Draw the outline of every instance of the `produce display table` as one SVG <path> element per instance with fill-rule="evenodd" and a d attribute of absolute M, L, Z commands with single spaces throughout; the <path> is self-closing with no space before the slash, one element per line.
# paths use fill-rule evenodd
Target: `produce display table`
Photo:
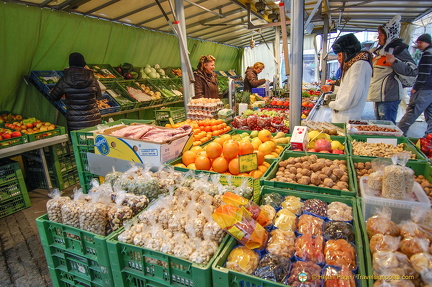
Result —
<path fill-rule="evenodd" d="M 48 189 L 52 190 L 52 185 L 48 169 L 44 151 L 43 148 L 46 147 L 65 142 L 69 140 L 68 134 L 64 134 L 44 139 L 18 145 L 2 149 L 0 149 L 0 159 L 9 157 L 20 154 L 26 152 L 38 149 L 46 180 Z"/>

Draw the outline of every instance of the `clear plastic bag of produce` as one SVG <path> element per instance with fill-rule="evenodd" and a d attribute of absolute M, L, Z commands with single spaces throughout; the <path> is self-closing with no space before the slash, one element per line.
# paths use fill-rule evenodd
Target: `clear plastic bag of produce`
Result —
<path fill-rule="evenodd" d="M 384 207 L 380 209 L 374 210 L 374 215 L 366 220 L 366 229 L 369 239 L 375 234 L 387 234 L 393 236 L 399 236 L 400 232 L 398 225 L 391 220 L 392 212 L 389 207 Z"/>
<path fill-rule="evenodd" d="M 295 233 L 291 231 L 286 231 L 279 229 L 275 229 L 270 232 L 270 238 L 268 241 L 266 249 L 269 253 L 276 255 L 285 257 L 290 259 L 294 255 L 295 247 Z"/>
<path fill-rule="evenodd" d="M 432 256 L 430 253 L 426 252 L 422 252 L 420 253 L 414 254 L 414 255 L 410 257 L 410 261 L 415 271 L 419 273 L 422 281 L 425 284 L 432 285 Z"/>
<path fill-rule="evenodd" d="M 393 163 L 392 165 L 387 166 L 384 168 L 382 190 L 382 196 L 386 198 L 402 200 L 405 199 L 407 194 L 411 194 L 413 190 L 414 180 L 414 174 L 413 170 L 405 166 L 410 157 L 407 153 L 399 153 L 391 158 Z"/>
<path fill-rule="evenodd" d="M 276 208 L 280 207 L 282 202 L 284 201 L 284 197 L 281 194 L 273 192 L 272 193 L 268 193 L 263 195 L 261 200 L 261 204 L 264 205 L 270 205 L 274 208 Z"/>
<path fill-rule="evenodd" d="M 259 254 L 256 251 L 249 249 L 244 246 L 237 246 L 232 250 L 228 256 L 225 266 L 226 268 L 242 273 L 250 275 L 254 273 L 258 265 L 260 258 Z"/>
<path fill-rule="evenodd" d="M 110 234 L 112 232 L 117 230 L 123 226 L 124 221 L 131 219 L 135 215 L 132 209 L 128 206 L 123 204 L 127 195 L 126 191 L 116 195 L 115 205 L 110 206 L 107 212 L 107 216 L 108 222 L 106 234 Z"/>
<path fill-rule="evenodd" d="M 323 235 L 323 232 L 324 220 L 318 217 L 311 215 L 307 214 L 303 214 L 298 218 L 297 227 L 297 231 L 301 234 L 322 235 Z"/>
<path fill-rule="evenodd" d="M 256 128 L 258 120 L 258 116 L 254 114 L 250 115 L 246 118 L 247 122 L 247 126 L 252 130 Z"/>
<path fill-rule="evenodd" d="M 309 199 L 304 202 L 303 211 L 317 216 L 323 217 L 323 218 L 327 216 L 327 203 L 319 199 L 313 198 L 315 199 Z"/>
<path fill-rule="evenodd" d="M 372 169 L 375 171 L 370 174 L 369 175 L 367 185 L 368 183 L 369 188 L 376 190 L 382 190 L 384 170 L 384 168 L 392 164 L 391 159 L 387 158 L 378 158 L 371 161 L 371 163 Z"/>
<path fill-rule="evenodd" d="M 384 252 L 380 251 L 382 252 L 377 252 L 373 253 L 372 258 L 373 268 L 374 274 L 378 275 L 409 276 L 413 276 L 417 273 L 412 266 L 408 257 L 404 254 L 400 252 Z"/>
<path fill-rule="evenodd" d="M 261 128 L 266 128 L 271 127 L 271 117 L 265 116 L 261 116 L 259 117 L 258 117 L 257 121 L 257 125 Z"/>
<path fill-rule="evenodd" d="M 401 239 L 401 237 L 397 237 L 378 233 L 373 235 L 370 239 L 369 246 L 370 248 L 370 252 L 373 253 L 381 251 L 386 252 L 392 252 L 396 251 L 399 247 Z"/>
<path fill-rule="evenodd" d="M 91 192 L 92 201 L 85 204 L 79 211 L 79 215 L 80 229 L 104 236 L 106 235 L 107 217 L 108 205 L 111 201 L 110 196 L 106 196 L 106 194 L 99 192 Z"/>
<path fill-rule="evenodd" d="M 48 217 L 49 220 L 55 222 L 62 223 L 62 215 L 61 211 L 62 205 L 66 202 L 71 201 L 70 197 L 65 197 L 61 196 L 62 192 L 58 189 L 53 189 L 48 195 L 51 199 L 48 200 L 46 204 L 47 211 Z"/>
<path fill-rule="evenodd" d="M 276 218 L 276 213 L 277 213 L 275 208 L 274 208 L 270 205 L 261 205 L 260 208 L 263 213 L 267 215 L 266 216 L 269 220 L 269 224 L 268 226 L 272 224 L 274 220 L 275 216 Z"/>
<path fill-rule="evenodd" d="M 267 231 L 249 215 L 250 213 L 243 206 L 239 207 L 227 204 L 218 207 L 212 215 L 214 220 L 217 224 L 249 249 L 261 249 L 265 248 L 265 244 L 267 243 L 268 235 Z"/>
<path fill-rule="evenodd" d="M 335 240 L 331 239 L 326 242 L 324 250 L 325 262 L 327 265 L 331 265 L 341 267 L 345 266 L 349 268 L 349 270 L 353 270 L 357 269 L 356 254 L 356 249 L 353 244 L 344 239 L 337 239 Z"/>
<path fill-rule="evenodd" d="M 283 230 L 288 231 L 296 231 L 297 222 L 297 218 L 296 215 L 289 210 L 287 209 L 280 209 L 276 214 L 276 216 L 274 220 L 274 226 Z"/>
<path fill-rule="evenodd" d="M 160 191 L 158 179 L 153 177 L 150 171 L 151 166 L 145 166 L 145 168 L 134 166 L 124 173 L 121 177 L 116 180 L 115 185 L 122 189 L 126 190 L 128 192 L 133 193 L 137 195 L 145 195 L 151 200 L 155 199 L 164 191 Z"/>
<path fill-rule="evenodd" d="M 299 237 L 298 237 L 295 243 L 295 256 L 299 259 L 305 261 L 310 261 L 314 263 L 321 264 L 325 262 L 324 251 L 324 240 L 323 236 L 313 236 L 309 234 L 305 234 Z"/>
<path fill-rule="evenodd" d="M 354 242 L 355 238 L 353 226 L 349 223 L 344 221 L 330 221 L 325 223 L 324 233 L 324 237 L 326 240 L 335 239 L 344 239 L 350 242 Z"/>
<path fill-rule="evenodd" d="M 233 118 L 233 120 L 232 125 L 238 129 L 241 129 L 248 130 L 249 127 L 247 123 L 247 118 L 242 118 L 241 116 L 237 116 Z"/>
<path fill-rule="evenodd" d="M 82 189 L 74 188 L 73 193 L 74 195 L 72 200 L 65 201 L 61 208 L 62 218 L 62 223 L 71 226 L 75 228 L 79 228 L 80 227 L 79 222 L 79 210 L 88 202 L 84 199 L 86 196 L 82 191 Z"/>
<path fill-rule="evenodd" d="M 344 203 L 336 201 L 334 201 L 327 206 L 327 215 L 328 219 L 338 221 L 352 221 L 353 219 L 353 214 L 352 207 Z"/>
<path fill-rule="evenodd" d="M 257 221 L 260 225 L 264 227 L 270 224 L 271 224 L 271 220 L 265 212 L 262 212 L 258 205 L 252 201 L 249 200 L 232 192 L 225 192 L 227 193 L 223 194 L 222 199 L 226 204 L 228 204 L 239 207 L 244 206 L 246 210 L 250 213 L 252 218 Z"/>
<path fill-rule="evenodd" d="M 286 196 L 283 201 L 280 205 L 283 209 L 286 209 L 292 212 L 297 215 L 300 215 L 302 212 L 304 205 L 304 204 L 301 200 L 301 198 L 294 196 Z"/>
<path fill-rule="evenodd" d="M 430 228 L 424 225 L 420 224 L 417 223 L 411 220 L 404 220 L 399 224 L 401 236 L 406 237 L 410 237 L 425 238 L 432 242 L 432 228 Z"/>
<path fill-rule="evenodd" d="M 141 232 L 141 228 L 139 228 L 138 223 L 138 217 L 137 219 L 136 217 L 131 219 L 124 222 L 124 230 L 117 238 L 119 242 L 127 243 L 129 244 L 133 244 L 134 240 L 135 237 L 137 233 Z M 145 226 L 142 223 L 141 226 Z"/>
<path fill-rule="evenodd" d="M 324 287 L 356 287 L 356 283 L 355 276 L 350 269 L 346 266 L 339 267 L 335 266 L 325 266 L 323 270 L 324 282 Z"/>
<path fill-rule="evenodd" d="M 269 253 L 265 255 L 261 258 L 255 271 L 253 274 L 254 275 L 263 279 L 275 282 L 282 283 L 285 279 L 288 274 L 291 264 L 290 258 Z"/>
<path fill-rule="evenodd" d="M 292 264 L 292 266 L 289 277 L 284 284 L 296 287 L 320 287 L 322 282 L 321 278 L 322 268 L 318 265 L 310 261 L 297 261 Z"/>
<path fill-rule="evenodd" d="M 242 182 L 240 186 L 235 188 L 232 192 L 238 195 L 247 199 L 251 199 L 253 195 L 253 188 L 249 186 L 248 187 L 249 179 L 248 177 L 243 177 L 242 180 Z"/>

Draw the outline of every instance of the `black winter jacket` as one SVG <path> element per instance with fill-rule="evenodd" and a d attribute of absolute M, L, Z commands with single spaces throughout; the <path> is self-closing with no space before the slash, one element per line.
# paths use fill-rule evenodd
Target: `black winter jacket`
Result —
<path fill-rule="evenodd" d="M 66 117 L 69 131 L 81 129 L 94 126 L 102 122 L 100 111 L 97 105 L 97 99 L 101 97 L 101 91 L 98 83 L 94 75 L 93 71 L 82 68 L 76 68 L 72 67 L 64 70 L 64 76 L 59 80 L 50 94 L 50 98 L 53 100 L 60 100 L 63 95 L 65 95 L 65 102 L 67 109 Z"/>

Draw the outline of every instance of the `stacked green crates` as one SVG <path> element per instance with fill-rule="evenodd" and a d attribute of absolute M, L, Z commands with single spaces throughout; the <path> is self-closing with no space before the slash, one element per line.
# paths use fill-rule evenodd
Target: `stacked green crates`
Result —
<path fill-rule="evenodd" d="M 24 179 L 22 172 L 18 163 L 14 161 L 8 160 L 2 160 L 0 167 L 0 218 L 10 215 L 18 211 L 26 208 L 31 206 L 31 204 Z"/>
<path fill-rule="evenodd" d="M 56 222 L 50 221 L 47 214 L 36 219 L 38 229 L 48 266 L 49 271 L 53 282 L 53 286 L 60 286 L 65 287 L 74 286 L 115 287 L 114 283 L 105 239 L 106 237 Z"/>
<path fill-rule="evenodd" d="M 69 141 L 52 146 L 45 147 L 44 152 L 47 163 L 49 173 L 52 186 L 61 190 L 65 189 L 76 184 L 78 181 L 77 169 L 75 163 L 75 159 L 72 146 Z M 26 167 L 26 182 L 30 189 L 40 188 L 47 189 L 49 188 L 45 176 L 43 168 L 39 155 L 39 151 L 31 151 L 24 154 L 24 163 Z M 74 177 L 74 181 L 70 179 Z"/>
<path fill-rule="evenodd" d="M 94 153 L 95 150 L 94 145 L 94 134 L 93 132 L 99 129 L 96 127 L 92 127 L 88 128 L 70 132 L 70 134 L 73 146 L 75 161 L 77 169 L 79 181 L 82 189 L 85 193 L 91 189 L 91 180 L 100 178 L 99 176 L 91 173 L 89 167 L 87 153 Z M 123 119 L 104 124 L 107 126 L 113 126 L 118 125 L 123 123 L 127 125 L 133 123 L 150 124 L 154 121 L 146 120 L 140 120 Z"/>

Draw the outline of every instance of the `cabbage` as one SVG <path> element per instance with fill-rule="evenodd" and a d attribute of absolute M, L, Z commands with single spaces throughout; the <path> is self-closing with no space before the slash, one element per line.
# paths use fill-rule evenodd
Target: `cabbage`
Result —
<path fill-rule="evenodd" d="M 157 72 L 162 76 L 166 75 L 165 74 L 165 71 L 162 69 L 158 69 Z"/>
<path fill-rule="evenodd" d="M 146 67 L 144 68 L 149 68 L 150 70 L 151 66 L 148 64 L 144 66 Z"/>
<path fill-rule="evenodd" d="M 157 72 L 155 68 L 150 68 L 151 70 L 151 72 L 155 72 L 156 73 Z"/>
<path fill-rule="evenodd" d="M 151 73 L 152 71 L 150 67 L 145 67 L 144 71 L 147 75 Z"/>
<path fill-rule="evenodd" d="M 160 78 L 162 76 L 158 73 L 156 73 L 156 78 Z"/>
<path fill-rule="evenodd" d="M 149 77 L 153 79 L 157 78 L 159 74 L 158 74 L 155 72 L 150 72 L 148 75 Z"/>
<path fill-rule="evenodd" d="M 160 65 L 159 64 L 155 64 L 154 67 L 156 69 L 160 69 Z"/>

